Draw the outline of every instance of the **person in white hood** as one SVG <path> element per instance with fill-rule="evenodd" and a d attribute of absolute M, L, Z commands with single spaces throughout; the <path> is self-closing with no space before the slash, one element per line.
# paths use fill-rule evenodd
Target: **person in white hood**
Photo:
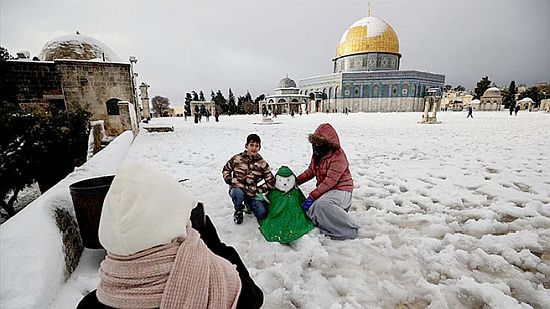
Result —
<path fill-rule="evenodd" d="M 100 280 L 97 290 L 91 292 L 82 299 L 76 308 L 260 308 L 263 302 L 263 294 L 260 288 L 254 283 L 236 251 L 221 242 L 210 219 L 202 214 L 198 221 L 192 224 L 190 218 L 192 210 L 197 206 L 196 198 L 173 178 L 140 163 L 129 163 L 122 166 L 116 175 L 104 201 L 99 228 L 99 240 L 107 252 L 106 259 L 100 263 Z"/>

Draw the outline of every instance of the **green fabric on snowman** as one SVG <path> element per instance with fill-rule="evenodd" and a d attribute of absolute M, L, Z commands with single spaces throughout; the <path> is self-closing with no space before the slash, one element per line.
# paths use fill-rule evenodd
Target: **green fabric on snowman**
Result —
<path fill-rule="evenodd" d="M 276 177 L 277 181 L 275 189 L 269 192 L 266 196 L 270 203 L 268 208 L 267 217 L 260 221 L 260 230 L 262 234 L 267 241 L 286 244 L 299 238 L 313 229 L 314 226 L 301 208 L 301 205 L 305 199 L 303 194 L 296 184 L 296 177 L 292 171 L 286 166 L 282 166 L 277 172 Z M 290 186 L 285 189 L 284 184 Z"/>

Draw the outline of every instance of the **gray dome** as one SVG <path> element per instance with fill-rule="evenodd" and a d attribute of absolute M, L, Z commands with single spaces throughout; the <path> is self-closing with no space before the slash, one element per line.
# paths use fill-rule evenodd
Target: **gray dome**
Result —
<path fill-rule="evenodd" d="M 279 83 L 278 89 L 279 88 L 296 88 L 296 82 L 291 79 L 287 77 L 284 77 Z"/>

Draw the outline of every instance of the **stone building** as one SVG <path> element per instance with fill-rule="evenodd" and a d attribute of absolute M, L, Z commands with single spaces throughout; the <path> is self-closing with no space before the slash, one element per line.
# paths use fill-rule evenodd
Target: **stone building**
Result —
<path fill-rule="evenodd" d="M 450 90 L 443 93 L 443 97 L 441 101 L 441 110 L 446 111 L 460 111 L 466 106 L 467 106 L 474 102 L 472 101 L 473 97 L 470 93 L 463 91 Z"/>
<path fill-rule="evenodd" d="M 480 99 L 479 110 L 484 111 L 497 111 L 501 110 L 502 100 L 503 100 L 500 89 L 496 87 L 489 87 L 484 93 Z"/>
<path fill-rule="evenodd" d="M 2 74 L 0 97 L 0 101 L 17 103 L 24 107 L 40 104 L 52 104 L 59 108 L 71 109 L 80 106 L 88 110 L 92 113 L 91 121 L 103 120 L 107 135 L 116 136 L 126 130 L 131 129 L 136 133 L 139 120 L 139 108 L 132 68 L 130 62 L 122 62 L 114 52 L 104 44 L 88 36 L 77 34 L 54 39 L 45 44 L 40 54 L 42 61 L 32 61 L 28 59 L 11 60 L 0 63 Z"/>
<path fill-rule="evenodd" d="M 482 110 L 481 107 L 481 101 L 478 99 L 473 99 L 468 105 L 472 107 L 473 110 Z"/>
<path fill-rule="evenodd" d="M 327 111 L 342 111 L 346 109 L 353 112 L 361 111 L 365 112 L 394 111 L 423 111 L 425 91 L 431 87 L 443 88 L 445 75 L 413 70 L 399 70 L 401 57 L 398 36 L 391 26 L 382 20 L 372 16 L 368 16 L 353 23 L 344 33 L 336 48 L 336 56 L 333 60 L 333 73 L 299 80 L 300 94 L 308 96 L 313 92 L 316 99 L 307 106 L 310 112 Z"/>
<path fill-rule="evenodd" d="M 269 95 L 260 103 L 261 111 L 265 105 L 268 111 L 277 113 L 278 114 L 294 112 L 297 113 L 308 103 L 309 97 L 306 95 L 300 94 L 300 89 L 296 85 L 295 81 L 291 79 L 287 76 L 280 81 L 274 95 Z"/>
<path fill-rule="evenodd" d="M 522 110 L 532 110 L 533 106 L 535 102 L 530 98 L 526 97 L 516 102 L 516 106 L 520 106 L 518 107 Z"/>

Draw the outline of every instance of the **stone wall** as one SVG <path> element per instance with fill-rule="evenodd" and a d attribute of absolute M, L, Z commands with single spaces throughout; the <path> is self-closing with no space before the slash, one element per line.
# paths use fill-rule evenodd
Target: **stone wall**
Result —
<path fill-rule="evenodd" d="M 342 112 L 346 106 L 349 112 L 420 112 L 424 110 L 424 98 L 410 97 L 406 98 L 400 97 L 402 98 L 363 98 L 339 99 L 325 100 L 322 106 L 322 111 L 331 110 L 336 109 L 337 112 Z"/>
<path fill-rule="evenodd" d="M 116 99 L 130 102 L 135 106 L 136 102 L 133 94 L 131 77 L 130 64 L 122 63 L 96 62 L 65 60 L 54 60 L 59 73 L 68 109 L 76 105 L 85 106 L 93 114 L 91 120 L 105 120 L 107 135 L 119 135 L 124 129 L 120 121 L 119 115 L 109 115 L 107 112 L 106 102 L 111 99 Z"/>
<path fill-rule="evenodd" d="M 13 60 L 0 62 L 0 102 L 9 102 L 18 103 L 23 106 L 36 106 L 36 104 L 52 104 L 59 108 L 71 108 L 78 105 L 83 106 L 92 113 L 92 121 L 103 120 L 108 135 L 117 136 L 126 129 L 122 124 L 118 113 L 109 115 L 107 111 L 106 102 L 111 99 L 132 102 L 132 107 L 136 105 L 132 82 L 130 63 L 117 63 L 70 60 L 40 61 L 29 61 Z"/>
<path fill-rule="evenodd" d="M 25 104 L 32 103 L 50 103 L 63 106 L 63 92 L 61 87 L 59 74 L 56 66 L 53 62 L 31 61 L 0 61 L 0 68 L 1 75 L 0 82 L 0 102 L 21 103 Z"/>
<path fill-rule="evenodd" d="M 54 300 L 74 265 L 68 264 L 79 260 L 80 250 L 71 250 L 67 246 L 73 240 L 80 237 L 72 223 L 60 224 L 55 215 L 58 209 L 66 210 L 72 219 L 67 221 L 76 220 L 73 204 L 69 192 L 69 185 L 78 181 L 88 178 L 114 174 L 124 159 L 133 141 L 133 135 L 129 132 L 124 132 L 82 166 L 77 169 L 14 216 L 0 226 L 0 242 L 2 246 L 0 253 L 0 301 L 0 308 L 46 308 Z"/>

